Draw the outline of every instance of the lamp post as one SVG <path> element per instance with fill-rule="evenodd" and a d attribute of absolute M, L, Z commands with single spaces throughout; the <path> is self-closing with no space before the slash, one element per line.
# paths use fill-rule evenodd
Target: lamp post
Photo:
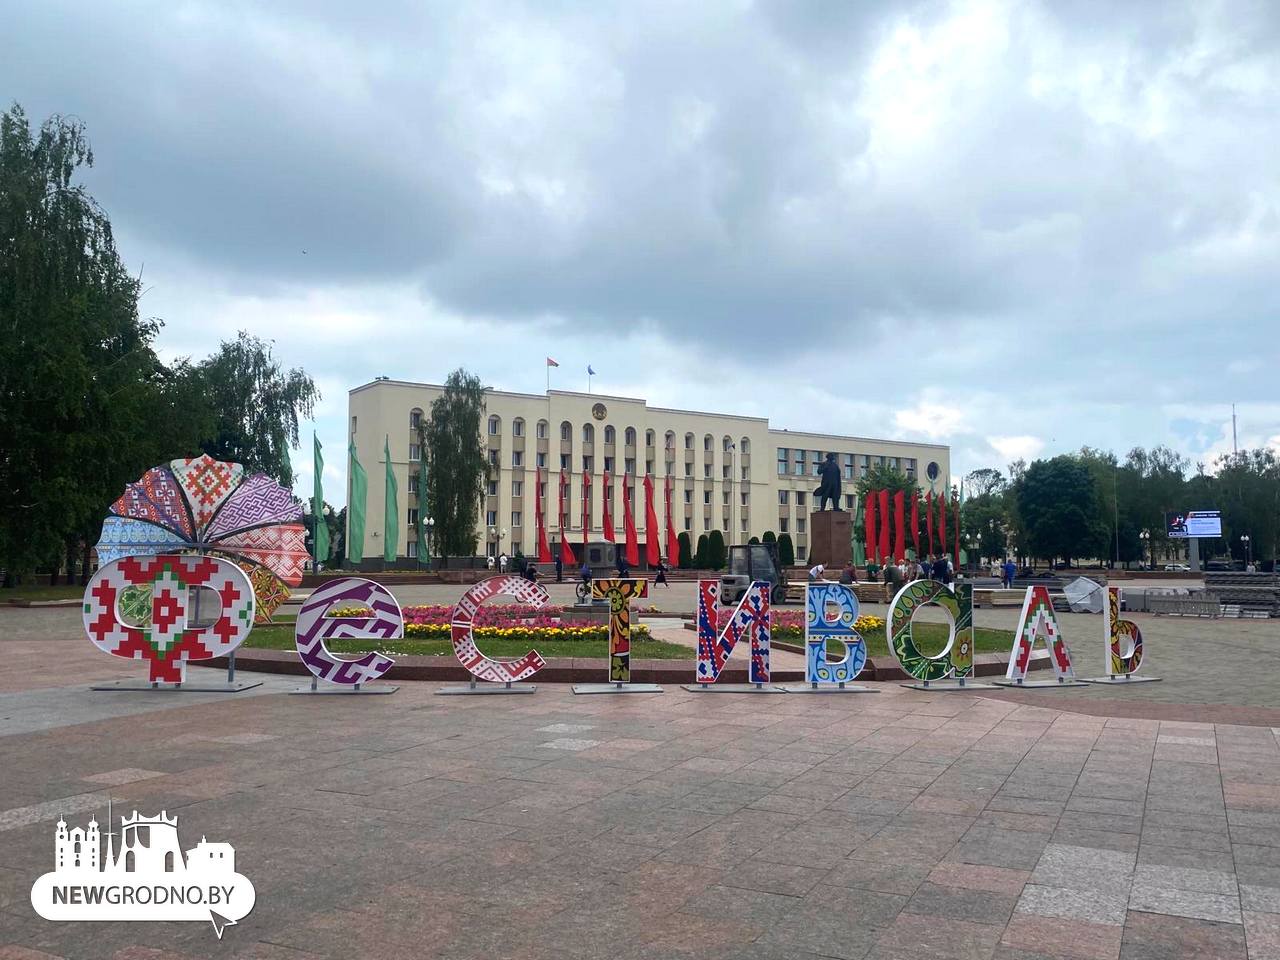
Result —
<path fill-rule="evenodd" d="M 426 537 L 426 553 L 429 567 L 431 561 L 433 544 L 432 540 L 433 528 L 435 524 L 434 518 L 429 516 L 424 520 Z"/>
<path fill-rule="evenodd" d="M 1143 557 L 1147 558 L 1150 547 L 1150 540 L 1151 536 L 1150 531 L 1145 529 L 1139 532 L 1139 537 L 1143 545 Z M 1154 557 L 1151 555 L 1148 564 L 1148 569 L 1154 569 Z"/>
<path fill-rule="evenodd" d="M 1245 554 L 1245 565 L 1247 570 L 1251 560 L 1251 537 L 1247 534 L 1242 534 L 1239 538 L 1243 546 Z"/>

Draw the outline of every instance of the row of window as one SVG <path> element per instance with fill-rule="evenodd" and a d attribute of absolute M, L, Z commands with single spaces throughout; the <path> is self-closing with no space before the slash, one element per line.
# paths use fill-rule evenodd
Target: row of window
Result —
<path fill-rule="evenodd" d="M 844 479 L 852 480 L 867 473 L 872 465 L 903 471 L 909 479 L 915 479 L 917 460 L 912 458 L 860 455 L 845 453 L 837 455 Z M 788 475 L 802 476 L 806 475 L 817 476 L 826 457 L 824 451 L 786 448 L 777 448 L 777 474 L 781 476 Z"/>
<path fill-rule="evenodd" d="M 498 523 L 498 512 L 494 510 L 487 510 L 485 514 L 485 527 L 496 527 Z M 521 511 L 512 511 L 510 527 L 519 529 L 523 524 L 523 516 Z M 749 519 L 744 517 L 740 519 L 740 531 L 744 534 L 749 534 Z M 417 510 L 409 510 L 409 528 L 413 529 L 416 522 Z M 683 529 L 690 532 L 693 528 L 692 518 L 685 517 L 683 521 Z M 706 532 L 712 529 L 712 519 L 706 516 L 703 520 L 703 527 Z M 805 528 L 804 520 L 797 521 L 797 533 L 805 533 Z M 781 523 L 781 532 L 788 532 L 787 524 L 784 519 Z M 729 519 L 727 515 L 723 520 L 722 526 L 726 529 L 729 525 Z M 577 526 L 577 518 L 568 518 L 572 526 Z"/>
<path fill-rule="evenodd" d="M 793 493 L 796 507 L 804 507 L 807 503 L 807 494 L 803 491 L 798 491 L 778 490 L 778 501 L 781 506 L 789 506 L 792 498 Z M 854 509 L 855 503 L 855 496 L 846 494 L 844 497 L 845 508 L 850 510 Z"/>

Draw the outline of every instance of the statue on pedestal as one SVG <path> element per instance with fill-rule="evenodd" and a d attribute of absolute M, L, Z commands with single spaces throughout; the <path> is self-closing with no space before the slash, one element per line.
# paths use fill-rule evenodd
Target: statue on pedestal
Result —
<path fill-rule="evenodd" d="M 818 511 L 824 510 L 826 501 L 831 500 L 832 510 L 840 511 L 841 483 L 841 476 L 835 453 L 827 453 L 825 460 L 819 467 L 820 485 L 814 493 L 814 499 Z"/>

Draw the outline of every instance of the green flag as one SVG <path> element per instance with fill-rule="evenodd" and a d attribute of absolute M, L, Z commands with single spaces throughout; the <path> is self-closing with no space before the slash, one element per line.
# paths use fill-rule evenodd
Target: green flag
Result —
<path fill-rule="evenodd" d="M 350 475 L 350 500 L 347 513 L 349 526 L 347 550 L 347 556 L 353 563 L 360 563 L 363 559 L 367 497 L 367 474 L 359 462 L 353 438 L 349 443 Z"/>
<path fill-rule="evenodd" d="M 398 505 L 397 486 L 389 450 L 389 435 L 383 439 L 386 465 L 385 480 L 384 545 L 383 560 L 388 563 L 394 562 L 398 545 Z"/>
<path fill-rule="evenodd" d="M 855 565 L 863 567 L 866 563 L 866 555 L 864 546 L 857 536 L 857 532 L 863 529 L 861 518 L 864 509 L 863 498 L 855 495 L 854 500 L 855 501 L 853 522 L 851 526 L 851 536 L 852 560 Z"/>
<path fill-rule="evenodd" d="M 427 464 L 425 454 L 424 448 L 419 463 L 419 469 L 417 489 L 417 499 L 418 505 L 416 519 L 417 554 L 420 565 L 431 560 L 429 546 L 425 537 L 425 523 L 427 516 Z"/>
<path fill-rule="evenodd" d="M 316 571 L 329 559 L 330 545 L 328 528 L 324 513 L 323 480 L 322 482 L 324 464 L 321 445 L 313 431 L 314 453 L 314 470 L 312 512 L 314 524 L 313 544 L 314 548 L 314 563 Z"/>

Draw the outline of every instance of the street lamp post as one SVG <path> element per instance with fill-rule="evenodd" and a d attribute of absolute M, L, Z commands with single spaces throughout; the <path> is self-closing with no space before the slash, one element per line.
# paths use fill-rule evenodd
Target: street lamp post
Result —
<path fill-rule="evenodd" d="M 1251 537 L 1247 534 L 1242 534 L 1239 538 L 1243 546 L 1245 554 L 1245 565 L 1247 570 L 1251 560 Z"/>
<path fill-rule="evenodd" d="M 424 521 L 426 538 L 426 554 L 429 567 L 431 561 L 433 544 L 432 540 L 433 528 L 435 524 L 434 518 L 428 516 Z"/>
<path fill-rule="evenodd" d="M 1151 535 L 1149 530 L 1143 530 L 1139 533 L 1139 537 L 1143 544 L 1143 557 L 1147 558 L 1150 547 L 1150 541 Z M 1154 557 L 1152 553 L 1149 559 L 1148 566 L 1149 569 L 1154 569 Z"/>

